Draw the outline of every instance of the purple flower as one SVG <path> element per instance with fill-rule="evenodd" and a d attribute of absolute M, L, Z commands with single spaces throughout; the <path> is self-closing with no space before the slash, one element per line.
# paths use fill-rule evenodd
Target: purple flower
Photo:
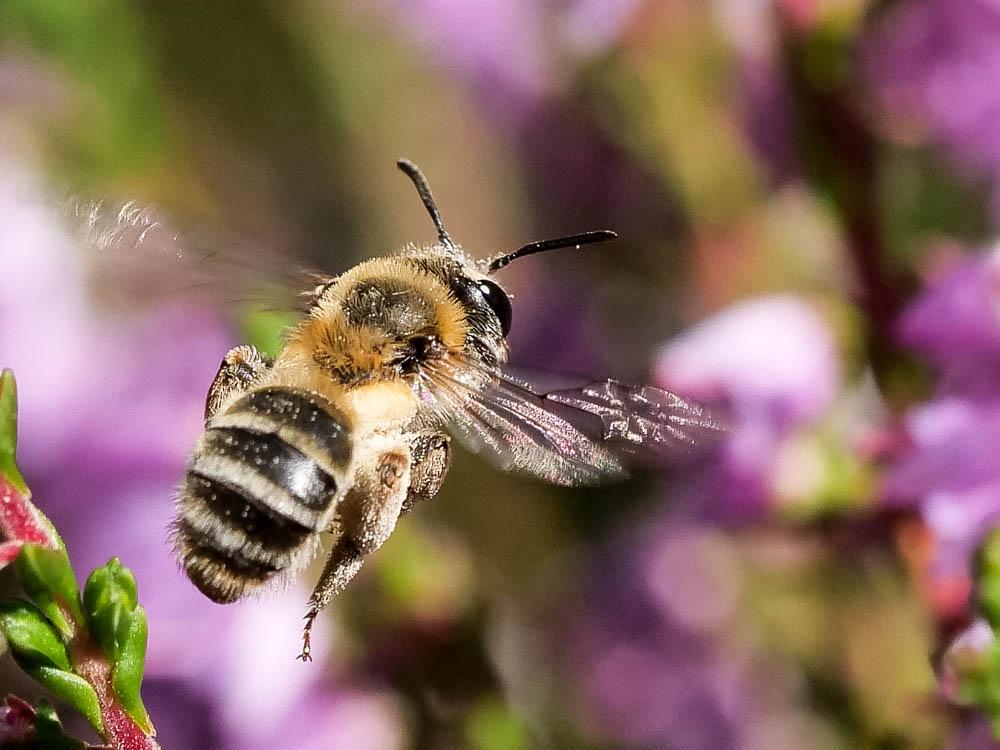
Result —
<path fill-rule="evenodd" d="M 318 689 L 312 691 L 288 710 L 278 714 L 281 720 L 264 731 L 255 731 L 250 727 L 232 733 L 229 746 L 234 750 L 270 750 L 274 748 L 294 748 L 298 750 L 326 750 L 330 748 L 349 750 L 397 750 L 407 745 L 398 728 L 404 725 L 399 710 L 388 697 L 368 692 L 344 690 Z"/>
<path fill-rule="evenodd" d="M 1000 447 L 1000 337 L 996 286 L 1000 271 L 996 251 L 963 258 L 928 287 L 903 314 L 898 325 L 900 341 L 925 356 L 935 366 L 939 380 L 935 397 L 913 408 L 905 415 L 904 426 L 909 444 L 896 458 L 886 478 L 886 496 L 891 503 L 916 504 L 936 540 L 933 574 L 949 577 L 966 577 L 971 556 L 984 534 L 1000 520 L 1000 465 L 996 460 Z"/>
<path fill-rule="evenodd" d="M 614 44 L 641 4 L 638 0 L 617 0 L 613 1 L 581 0 L 553 5 L 541 3 L 500 0 L 466 3 L 455 0 L 420 0 L 416 2 L 381 0 L 379 4 L 408 40 L 415 38 L 432 56 L 437 63 L 452 71 L 494 105 L 495 111 L 507 114 L 516 113 L 558 87 L 560 80 L 558 60 L 568 52 L 581 56 L 594 55 Z"/>
<path fill-rule="evenodd" d="M 617 43 L 643 5 L 642 0 L 574 0 L 562 5 L 561 31 L 568 42 L 579 52 L 592 55 L 597 54 Z"/>
<path fill-rule="evenodd" d="M 736 747 L 821 746 L 825 730 L 821 722 L 810 720 L 801 705 L 801 679 L 794 667 L 773 658 L 747 640 L 732 637 L 741 616 L 744 579 L 738 553 L 722 531 L 673 518 L 647 523 L 639 532 L 628 534 L 602 556 L 602 566 L 588 581 L 582 612 L 575 612 L 568 654 L 580 675 L 583 724 L 600 745 L 609 740 L 630 747 L 732 748 Z"/>
<path fill-rule="evenodd" d="M 797 151 L 789 93 L 781 64 L 781 53 L 775 20 L 777 15 L 774 0 L 724 0 L 714 5 L 720 31 L 736 50 L 736 84 L 734 88 L 735 104 L 745 135 L 768 169 L 773 180 L 779 182 L 793 177 L 798 170 Z M 784 2 L 785 10 L 792 16 L 810 11 L 794 9 L 792 3 Z"/>
<path fill-rule="evenodd" d="M 775 61 L 768 58 L 757 59 L 746 57 L 739 68 L 738 104 L 744 131 L 751 144 L 767 166 L 772 180 L 776 182 L 782 182 L 795 176 L 798 170 L 798 163 L 791 121 L 789 95 Z"/>
<path fill-rule="evenodd" d="M 976 255 L 962 257 L 940 272 L 937 277 L 903 314 L 898 325 L 898 337 L 902 344 L 920 353 L 937 368 L 943 378 L 942 391 L 971 395 L 979 393 L 988 397 L 996 394 L 996 379 L 1000 372 L 1000 250 L 995 249 Z"/>
<path fill-rule="evenodd" d="M 505 0 L 490 0 L 478 3 L 465 3 L 454 0 L 420 0 L 416 2 L 398 2 L 382 0 L 383 9 L 394 16 L 393 20 L 409 39 L 413 39 L 432 52 L 435 60 L 469 82 L 478 90 L 495 95 L 533 98 L 552 85 L 552 77 L 550 52 L 542 39 L 542 8 L 536 3 L 512 3 Z"/>
<path fill-rule="evenodd" d="M 819 315 L 806 302 L 790 296 L 776 296 L 743 303 L 725 311 L 665 346 L 657 359 L 655 383 L 697 400 L 719 405 L 729 428 L 718 461 L 701 478 L 696 494 L 710 498 L 714 512 L 742 516 L 758 512 L 773 495 L 777 462 L 790 437 L 823 416 L 832 403 L 840 385 L 839 360 L 833 335 Z"/>
<path fill-rule="evenodd" d="M 987 176 L 995 182 L 1000 170 L 1000 142 L 995 136 L 995 124 L 1000 111 L 1000 6 L 990 0 L 918 0 L 896 5 L 866 42 L 864 59 L 869 80 L 890 120 L 889 127 L 906 140 L 930 140 L 943 146 L 973 172 Z"/>

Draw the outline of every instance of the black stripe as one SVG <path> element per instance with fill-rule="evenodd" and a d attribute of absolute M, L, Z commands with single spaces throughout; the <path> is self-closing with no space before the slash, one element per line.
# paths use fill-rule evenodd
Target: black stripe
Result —
<path fill-rule="evenodd" d="M 215 563 L 232 573 L 262 580 L 282 571 L 286 567 L 271 561 L 251 557 L 240 550 L 221 549 L 214 538 L 201 533 L 186 520 L 182 520 L 178 526 L 179 531 L 187 541 L 190 556 L 198 558 L 203 562 Z"/>
<path fill-rule="evenodd" d="M 277 424 L 292 427 L 313 443 L 318 451 L 329 457 L 332 465 L 347 468 L 351 455 L 351 444 L 346 428 L 337 414 L 336 408 L 326 399 L 314 393 L 284 388 L 265 388 L 252 391 L 239 399 L 226 410 L 226 414 L 249 412 Z"/>
<path fill-rule="evenodd" d="M 262 546 L 278 554 L 287 553 L 303 544 L 313 532 L 295 521 L 284 517 L 274 512 L 264 503 L 216 480 L 191 473 L 187 473 L 184 491 L 187 496 L 201 502 L 208 512 L 221 519 L 229 526 L 251 537 Z M 206 536 L 191 527 L 191 532 L 198 537 Z"/>
<path fill-rule="evenodd" d="M 332 500 L 337 488 L 335 480 L 318 466 L 314 460 L 276 435 L 252 432 L 244 429 L 230 428 L 211 428 L 206 431 L 201 454 L 216 456 L 239 461 L 247 471 L 252 471 L 279 487 L 286 490 L 303 505 L 311 510 L 320 511 L 325 510 Z"/>
<path fill-rule="evenodd" d="M 189 549 L 188 554 L 191 558 L 198 558 L 203 563 L 213 563 L 222 567 L 234 574 L 259 580 L 263 580 L 280 572 L 283 568 L 274 564 L 250 559 L 238 551 L 221 550 L 211 545 L 208 539 L 203 536 L 188 536 Z M 189 531 L 181 526 L 182 533 Z M 188 564 L 189 574 L 193 566 Z"/>

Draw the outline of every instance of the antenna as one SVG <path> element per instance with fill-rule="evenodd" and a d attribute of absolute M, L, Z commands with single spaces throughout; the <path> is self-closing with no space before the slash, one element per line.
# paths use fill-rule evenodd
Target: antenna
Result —
<path fill-rule="evenodd" d="M 411 161 L 404 159 L 397 160 L 397 166 L 413 183 L 436 228 L 440 243 L 448 247 L 454 248 L 455 244 L 443 225 L 442 219 L 426 178 L 418 167 Z"/>
<path fill-rule="evenodd" d="M 572 247 L 578 248 L 582 245 L 608 241 L 617 237 L 615 232 L 607 230 L 597 230 L 555 239 L 539 241 L 528 244 L 510 253 L 496 258 L 489 263 L 488 269 L 490 273 L 496 272 L 518 258 L 533 254 L 561 248 Z"/>

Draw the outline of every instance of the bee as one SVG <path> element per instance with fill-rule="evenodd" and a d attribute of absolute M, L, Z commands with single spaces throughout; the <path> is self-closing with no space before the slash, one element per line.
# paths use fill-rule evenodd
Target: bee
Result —
<path fill-rule="evenodd" d="M 643 453 L 667 457 L 685 451 L 720 428 L 705 408 L 653 387 L 628 387 L 612 379 L 554 391 L 538 389 L 506 369 L 512 301 L 494 276 L 512 262 L 531 254 L 611 240 L 614 232 L 594 231 L 530 244 L 488 260 L 473 259 L 447 232 L 425 177 L 413 163 L 402 159 L 397 165 L 413 183 L 437 231 L 437 243 L 366 261 L 336 277 L 320 277 L 307 298 L 308 313 L 286 332 L 283 348 L 272 360 L 248 345 L 227 352 L 206 396 L 205 427 L 191 454 L 179 494 L 171 535 L 176 555 L 191 582 L 213 602 L 231 603 L 303 568 L 318 551 L 321 533 L 329 532 L 333 539 L 322 573 L 307 604 L 301 659 L 310 660 L 310 630 L 317 615 L 355 576 L 365 559 L 385 543 L 402 515 L 437 494 L 450 468 L 452 437 L 501 467 L 562 485 L 584 485 L 624 477 L 629 459 Z"/>

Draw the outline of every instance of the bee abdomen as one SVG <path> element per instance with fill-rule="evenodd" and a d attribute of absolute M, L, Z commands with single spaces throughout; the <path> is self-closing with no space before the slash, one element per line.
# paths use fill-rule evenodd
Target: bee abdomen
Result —
<path fill-rule="evenodd" d="M 334 406 L 315 394 L 269 387 L 248 393 L 211 420 L 191 458 L 178 506 L 178 518 L 175 524 L 175 545 L 189 578 L 208 596 L 218 602 L 231 602 L 279 573 L 296 567 L 314 551 L 318 532 L 327 528 L 349 468 L 351 452 L 350 436 Z"/>

